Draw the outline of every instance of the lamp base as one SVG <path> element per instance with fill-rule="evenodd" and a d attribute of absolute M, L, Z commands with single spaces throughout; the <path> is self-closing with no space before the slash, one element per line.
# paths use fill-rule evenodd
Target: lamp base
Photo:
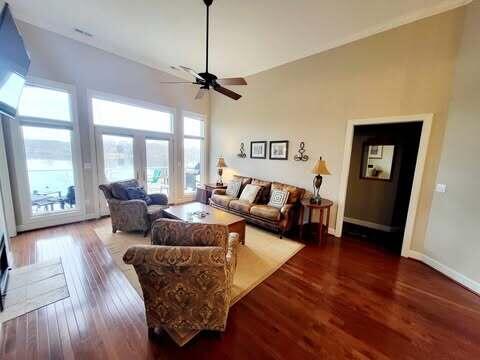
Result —
<path fill-rule="evenodd" d="M 217 181 L 216 186 L 223 186 L 223 182 L 219 181 Z"/>
<path fill-rule="evenodd" d="M 310 198 L 310 203 L 313 204 L 320 204 L 322 200 L 323 199 L 319 196 L 315 196 L 315 197 Z"/>

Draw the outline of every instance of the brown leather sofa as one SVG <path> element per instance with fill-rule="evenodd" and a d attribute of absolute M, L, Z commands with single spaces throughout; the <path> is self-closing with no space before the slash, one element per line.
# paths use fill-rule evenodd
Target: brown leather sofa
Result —
<path fill-rule="evenodd" d="M 279 233 L 280 237 L 298 223 L 299 210 L 301 206 L 300 202 L 305 193 L 304 189 L 294 186 L 277 182 L 271 182 L 253 178 L 235 175 L 234 180 L 241 181 L 242 184 L 239 195 L 247 184 L 259 185 L 262 186 L 253 205 L 246 201 L 227 195 L 225 190 L 221 189 L 215 189 L 210 200 L 210 205 L 216 208 L 241 216 L 248 222 L 268 229 Z M 272 189 L 277 189 L 286 190 L 290 193 L 287 203 L 280 209 L 273 207 L 267 205 L 270 197 L 270 193 Z"/>

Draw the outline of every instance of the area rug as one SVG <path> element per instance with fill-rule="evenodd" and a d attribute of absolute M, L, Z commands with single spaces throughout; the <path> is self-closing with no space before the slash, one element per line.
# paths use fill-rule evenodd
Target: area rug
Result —
<path fill-rule="evenodd" d="M 231 306 L 237 302 L 272 274 L 305 246 L 302 244 L 285 238 L 281 239 L 272 233 L 247 225 L 246 230 L 245 245 L 239 245 L 237 268 L 234 277 L 232 292 L 232 301 Z M 141 297 L 142 291 L 133 266 L 124 264 L 122 258 L 129 246 L 150 243 L 149 237 L 145 237 L 141 234 L 119 232 L 112 234 L 111 225 L 107 224 L 94 229 L 98 236 L 106 246 L 114 261 L 122 271 Z M 173 334 L 169 332 L 170 336 L 181 346 L 195 336 L 197 332 L 186 334 Z"/>
<path fill-rule="evenodd" d="M 4 311 L 0 313 L 0 324 L 7 321 L 45 306 L 65 298 L 69 297 L 69 293 L 61 260 L 62 259 L 58 258 L 53 260 L 27 266 L 16 268 L 10 271 L 9 276 L 6 293 L 4 296 Z"/>

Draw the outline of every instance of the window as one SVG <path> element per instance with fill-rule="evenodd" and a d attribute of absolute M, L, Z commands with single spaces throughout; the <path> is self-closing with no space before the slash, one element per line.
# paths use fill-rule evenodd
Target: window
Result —
<path fill-rule="evenodd" d="M 165 133 L 172 133 L 172 121 L 173 117 L 170 112 L 155 110 L 101 99 L 93 97 L 92 100 L 92 107 L 94 124 L 113 127 L 147 131 Z"/>
<path fill-rule="evenodd" d="M 126 136 L 102 135 L 103 143 L 103 152 L 105 175 L 108 182 L 113 182 L 132 179 L 134 178 L 134 155 L 133 138 Z"/>
<path fill-rule="evenodd" d="M 71 145 L 71 130 L 65 129 L 46 128 L 30 126 L 22 126 L 22 130 L 27 164 L 27 172 L 30 188 L 32 207 L 32 215 L 38 215 L 47 212 L 59 211 L 67 209 L 73 209 L 76 203 L 74 191 L 75 185 Z"/>
<path fill-rule="evenodd" d="M 190 136 L 203 137 L 204 135 L 204 131 L 203 120 L 196 119 L 188 117 L 184 117 L 184 133 L 186 136 Z"/>
<path fill-rule="evenodd" d="M 22 203 L 22 216 L 27 223 L 31 219 L 41 216 L 79 210 L 78 186 L 76 173 L 79 168 L 79 157 L 75 157 L 75 151 L 79 151 L 78 137 L 74 135 L 75 131 L 70 92 L 61 88 L 53 88 L 31 85 L 26 85 L 20 98 L 17 121 L 14 122 L 19 131 L 14 133 L 20 135 L 15 145 L 23 148 L 25 157 L 18 158 L 14 162 L 25 163 L 20 169 L 26 169 L 26 174 L 21 174 L 17 179 L 19 189 L 26 189 L 20 195 Z"/>
<path fill-rule="evenodd" d="M 184 126 L 184 193 L 192 193 L 196 191 L 197 186 L 199 186 L 203 175 L 204 163 L 203 149 L 204 147 L 204 120 L 199 117 L 184 116 L 183 120 Z"/>
<path fill-rule="evenodd" d="M 26 86 L 23 90 L 19 105 L 18 114 L 23 117 L 30 117 L 71 122 L 70 96 L 67 92 L 32 86 Z"/>

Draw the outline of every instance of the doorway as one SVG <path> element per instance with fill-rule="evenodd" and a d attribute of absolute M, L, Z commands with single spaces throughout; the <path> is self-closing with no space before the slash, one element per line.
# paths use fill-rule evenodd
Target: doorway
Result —
<path fill-rule="evenodd" d="M 404 202 L 403 220 L 401 242 L 401 255 L 408 257 L 410 252 L 410 246 L 415 222 L 415 218 L 418 205 L 422 180 L 433 117 L 432 113 L 408 116 L 353 120 L 348 122 L 347 127 L 344 158 L 342 170 L 336 227 L 336 236 L 342 236 L 345 222 L 347 203 L 350 176 L 354 176 L 366 182 L 373 181 L 391 181 L 389 171 L 379 167 L 375 170 L 376 161 L 368 158 L 380 157 L 380 149 L 378 145 L 393 146 L 387 143 L 381 144 L 376 140 L 386 140 L 373 137 L 372 141 L 367 141 L 360 146 L 360 150 L 356 152 L 362 160 L 357 163 L 357 170 L 352 171 L 352 151 L 354 147 L 354 140 L 355 128 L 360 126 L 419 123 L 411 126 L 421 126 L 416 157 L 413 163 L 413 177 L 409 185 L 409 195 L 399 195 L 398 199 Z M 381 149 L 386 155 L 396 150 L 387 147 Z M 391 153 L 392 168 L 395 155 Z M 411 137 L 407 132 L 404 137 Z M 397 199 L 397 192 L 393 197 Z M 401 218 L 397 213 L 396 217 Z M 360 226 L 365 225 L 363 222 Z"/>
<path fill-rule="evenodd" d="M 401 249 L 410 196 L 422 127 L 422 122 L 410 122 L 408 123 L 364 125 L 358 125 L 354 127 L 354 131 L 344 219 L 343 234 L 366 240 L 377 245 L 390 252 L 399 254 Z"/>

